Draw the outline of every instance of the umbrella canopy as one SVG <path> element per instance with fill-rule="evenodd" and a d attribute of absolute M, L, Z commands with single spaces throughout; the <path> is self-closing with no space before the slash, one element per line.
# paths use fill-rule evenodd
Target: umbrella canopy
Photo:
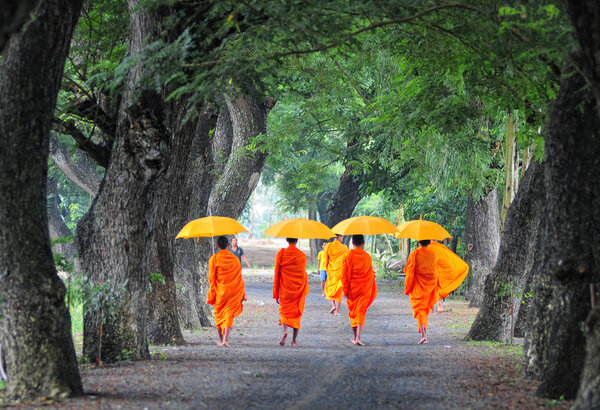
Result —
<path fill-rule="evenodd" d="M 442 226 L 432 221 L 422 220 L 422 215 L 420 220 L 416 220 L 408 221 L 398 226 L 398 232 L 396 235 L 397 238 L 410 238 L 418 241 L 425 240 L 441 240 L 452 237 Z"/>
<path fill-rule="evenodd" d="M 264 235 L 287 238 L 308 239 L 328 239 L 334 237 L 335 235 L 327 226 L 317 221 L 301 218 L 296 218 L 278 222 L 268 228 L 264 233 Z"/>
<path fill-rule="evenodd" d="M 242 226 L 239 222 L 234 219 L 228 217 L 214 216 L 209 216 L 190 221 L 184 226 L 176 237 L 176 238 L 189 238 L 208 237 L 235 234 L 242 232 L 247 232 L 247 229 Z"/>
<path fill-rule="evenodd" d="M 344 220 L 335 225 L 332 229 L 333 232 L 343 235 L 353 235 L 357 234 L 370 235 L 381 234 L 386 233 L 393 234 L 397 232 L 396 226 L 387 220 L 383 218 L 372 216 L 359 216 Z"/>

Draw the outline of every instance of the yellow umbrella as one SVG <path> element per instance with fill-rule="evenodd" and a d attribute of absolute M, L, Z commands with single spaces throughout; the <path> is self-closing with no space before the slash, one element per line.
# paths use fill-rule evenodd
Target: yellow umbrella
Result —
<path fill-rule="evenodd" d="M 392 234 L 397 232 L 397 227 L 387 220 L 383 218 L 372 216 L 358 216 L 341 221 L 332 228 L 332 231 L 338 234 L 345 235 L 351 235 L 358 234 L 371 235 L 387 233 Z"/>
<path fill-rule="evenodd" d="M 233 234 L 248 231 L 239 222 L 234 219 L 228 217 L 214 216 L 209 216 L 190 221 L 184 226 L 176 237 L 176 238 L 189 238 L 208 237 Z"/>
<path fill-rule="evenodd" d="M 276 237 L 306 239 L 328 239 L 334 237 L 335 235 L 327 226 L 317 221 L 301 218 L 296 218 L 278 222 L 268 228 L 263 234 Z"/>
<path fill-rule="evenodd" d="M 410 238 L 418 241 L 425 240 L 441 240 L 453 237 L 440 225 L 431 221 L 423 220 L 421 215 L 421 219 L 417 220 L 408 221 L 398 226 L 398 232 L 396 235 L 397 238 Z"/>

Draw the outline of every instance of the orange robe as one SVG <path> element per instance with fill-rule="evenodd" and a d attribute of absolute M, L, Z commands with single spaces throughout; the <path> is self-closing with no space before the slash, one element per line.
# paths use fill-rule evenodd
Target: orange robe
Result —
<path fill-rule="evenodd" d="M 467 276 L 469 269 L 469 265 L 457 255 L 444 245 L 440 243 L 432 241 L 428 247 L 434 251 L 437 257 L 439 278 L 441 288 L 438 295 L 442 298 L 447 297 L 450 293 L 460 286 Z"/>
<path fill-rule="evenodd" d="M 308 279 L 306 271 L 306 255 L 293 244 L 291 244 L 286 248 L 282 249 L 277 253 L 275 263 L 275 271 L 273 287 L 273 298 L 279 300 L 280 308 L 280 324 L 285 324 L 296 329 L 300 329 L 300 322 L 304 309 L 306 296 L 309 292 Z"/>
<path fill-rule="evenodd" d="M 410 295 L 410 299 L 414 317 L 417 319 L 419 328 L 421 326 L 427 327 L 428 314 L 439 298 L 439 292 L 440 286 L 436 253 L 429 246 L 416 248 L 409 256 L 404 269 L 406 275 L 405 284 L 405 294 Z"/>
<path fill-rule="evenodd" d="M 347 304 L 352 327 L 365 324 L 365 319 L 368 307 L 372 304 L 377 295 L 377 287 L 375 279 L 375 273 L 373 269 L 371 256 L 361 248 L 355 248 L 345 253 L 343 260 L 343 273 L 342 278 L 343 292 L 347 299 Z"/>
<path fill-rule="evenodd" d="M 341 302 L 343 291 L 342 287 L 343 261 L 343 256 L 349 250 L 344 244 L 336 240 L 327 245 L 325 251 L 325 256 L 327 275 L 325 287 L 326 299 L 334 301 Z"/>
<path fill-rule="evenodd" d="M 238 258 L 234 254 L 227 250 L 220 250 L 218 253 L 213 255 L 209 261 L 209 284 L 210 286 L 207 298 L 207 303 L 214 306 L 214 311 L 216 326 L 220 328 L 227 327 L 232 328 L 233 324 L 233 319 L 241 314 L 243 307 L 243 301 L 245 301 L 245 286 L 241 272 L 241 264 Z"/>

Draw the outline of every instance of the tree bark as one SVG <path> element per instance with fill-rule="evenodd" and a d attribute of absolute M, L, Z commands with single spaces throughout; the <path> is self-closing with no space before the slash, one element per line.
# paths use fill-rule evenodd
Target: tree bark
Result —
<path fill-rule="evenodd" d="M 3 0 L 0 6 L 0 54 L 2 53 L 10 37 L 19 31 L 22 26 L 30 17 L 38 2 L 37 0 Z"/>
<path fill-rule="evenodd" d="M 600 122 L 596 102 L 578 67 L 568 67 L 561 82 L 560 90 L 551 113 L 546 137 L 545 184 L 545 200 L 547 207 L 543 217 L 542 266 L 538 273 L 534 304 L 530 313 L 530 326 L 526 335 L 527 340 L 526 349 L 529 370 L 541 377 L 538 394 L 545 397 L 575 398 L 584 363 L 585 349 L 585 337 L 581 326 L 591 310 L 590 293 L 590 283 L 600 288 L 600 271 L 595 267 L 600 266 L 600 242 L 591 238 L 596 238 L 600 229 L 600 216 L 595 205 L 600 197 L 600 187 L 595 176 L 600 174 L 600 143 Z M 579 61 L 578 55 L 574 55 L 574 61 Z"/>
<path fill-rule="evenodd" d="M 150 298 L 149 332 L 152 343 L 168 343 L 170 339 L 181 336 L 180 326 L 187 328 L 196 328 L 210 325 L 209 310 L 195 301 L 196 290 L 199 286 L 199 279 L 197 274 L 198 256 L 196 240 L 174 240 L 177 233 L 189 221 L 206 214 L 209 193 L 214 179 L 211 167 L 214 163 L 211 151 L 210 130 L 215 127 L 216 115 L 211 107 L 207 106 L 201 109 L 198 118 L 186 122 L 182 121 L 186 115 L 185 102 L 172 104 L 169 110 L 169 123 L 174 131 L 171 135 L 173 147 L 170 163 L 158 189 L 158 208 L 154 254 L 155 266 L 152 271 L 161 274 L 165 279 L 166 287 L 160 287 L 153 291 Z M 217 125 L 213 141 L 219 140 L 219 129 Z"/>
<path fill-rule="evenodd" d="M 535 161 L 526 173 L 516 197 L 508 209 L 505 224 L 505 229 L 500 246 L 497 262 L 485 283 L 485 292 L 483 302 L 476 318 L 468 334 L 468 338 L 474 340 L 490 340 L 502 342 L 510 342 L 513 335 L 512 331 L 518 316 L 526 280 L 532 274 L 534 255 L 538 247 L 537 241 L 543 205 L 543 166 Z"/>
<path fill-rule="evenodd" d="M 330 205 L 321 215 L 322 222 L 327 226 L 332 227 L 343 220 L 351 217 L 356 206 L 362 197 L 359 190 L 360 186 L 358 181 L 352 174 L 352 165 L 347 165 L 344 172 L 340 177 L 340 180 L 337 191 Z"/>
<path fill-rule="evenodd" d="M 70 41 L 81 7 L 81 1 L 48 0 L 39 3 L 29 24 L 11 39 L 3 54 L 0 69 L 0 194 L 0 293 L 4 299 L 0 306 L 0 342 L 8 379 L 6 387 L 7 397 L 16 400 L 34 400 L 42 397 L 55 398 L 83 394 L 71 332 L 71 321 L 64 301 L 65 287 L 57 275 L 51 253 L 46 202 L 49 141 L 51 122 Z"/>
<path fill-rule="evenodd" d="M 499 227 L 500 217 L 498 203 L 497 188 L 493 188 L 485 197 L 476 202 L 470 195 L 468 199 L 465 232 L 465 242 L 467 246 L 468 255 L 467 259 L 470 265 L 470 280 L 466 298 L 470 301 L 470 307 L 480 307 L 483 301 L 485 282 L 496 262 L 500 242 Z"/>
<path fill-rule="evenodd" d="M 170 143 L 164 117 L 163 99 L 152 89 L 136 89 L 146 67 L 138 65 L 130 68 L 115 140 L 103 183 L 90 209 L 77 225 L 77 241 L 82 269 L 96 286 L 111 280 L 113 292 L 124 286 L 122 297 L 107 317 L 98 306 L 91 306 L 84 314 L 84 356 L 93 361 L 97 358 L 98 346 L 101 342 L 102 360 L 109 362 L 118 360 L 123 351 L 127 351 L 132 359 L 143 359 L 149 357 L 146 335 L 147 295 L 156 209 L 156 190 L 157 180 L 168 162 Z M 156 16 L 139 7 L 139 0 L 129 0 L 128 5 L 130 12 L 130 55 L 136 54 L 149 42 L 157 38 L 158 24 Z M 104 321 L 102 339 L 100 343 L 98 329 Z"/>
<path fill-rule="evenodd" d="M 591 311 L 586 321 L 586 347 L 585 362 L 580 384 L 575 403 L 573 405 L 572 409 L 577 410 L 592 409 L 596 409 L 600 408 L 600 378 L 598 374 L 600 367 L 600 307 L 597 307 Z"/>

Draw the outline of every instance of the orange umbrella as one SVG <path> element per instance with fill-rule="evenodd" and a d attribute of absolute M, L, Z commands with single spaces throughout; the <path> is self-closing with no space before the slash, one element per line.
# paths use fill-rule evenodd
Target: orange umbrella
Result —
<path fill-rule="evenodd" d="M 386 233 L 393 234 L 397 232 L 397 227 L 387 220 L 383 218 L 372 216 L 359 216 L 343 220 L 335 225 L 331 230 L 337 234 L 346 235 L 362 234 L 369 235 L 381 234 Z"/>
<path fill-rule="evenodd" d="M 410 238 L 418 241 L 423 240 L 441 240 L 453 237 L 440 225 L 431 221 L 423 220 L 421 215 L 421 219 L 417 220 L 408 221 L 398 226 L 398 232 L 395 236 L 398 238 Z"/>
<path fill-rule="evenodd" d="M 306 239 L 314 239 L 318 238 L 323 239 L 328 239 L 334 237 L 335 235 L 328 227 L 320 222 L 302 218 L 296 218 L 278 222 L 267 229 L 263 234 L 276 237 Z"/>
<path fill-rule="evenodd" d="M 190 221 L 184 226 L 176 237 L 176 238 L 189 238 L 208 237 L 224 235 L 235 234 L 242 232 L 247 232 L 247 229 L 242 226 L 239 222 L 234 219 L 228 217 L 214 216 L 209 216 Z"/>

